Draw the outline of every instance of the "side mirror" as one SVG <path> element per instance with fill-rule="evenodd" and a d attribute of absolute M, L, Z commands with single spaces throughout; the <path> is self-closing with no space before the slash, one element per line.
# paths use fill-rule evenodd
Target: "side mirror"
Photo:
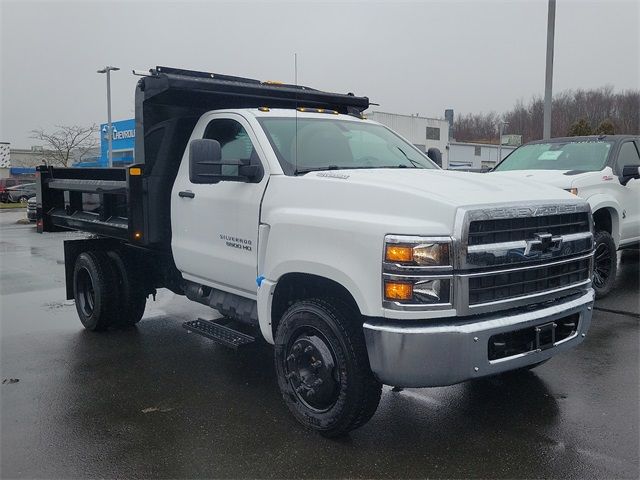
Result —
<path fill-rule="evenodd" d="M 221 147 L 218 141 L 209 139 L 195 139 L 190 142 L 189 149 L 189 175 L 191 183 L 200 184 L 213 184 L 222 181 L 255 182 L 260 172 L 260 167 L 256 165 L 251 165 L 249 160 L 230 159 L 222 160 Z"/>
<path fill-rule="evenodd" d="M 438 148 L 432 147 L 433 148 L 429 148 L 427 152 L 427 156 L 435 163 L 440 167 L 442 168 L 442 154 L 440 150 Z"/>
<path fill-rule="evenodd" d="M 622 170 L 622 175 L 620 178 L 620 184 L 625 185 L 632 179 L 640 179 L 640 166 L 636 165 L 625 165 Z"/>

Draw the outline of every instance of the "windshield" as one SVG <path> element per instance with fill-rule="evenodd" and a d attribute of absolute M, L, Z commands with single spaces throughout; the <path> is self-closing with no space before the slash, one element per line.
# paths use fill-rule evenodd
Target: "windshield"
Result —
<path fill-rule="evenodd" d="M 496 167 L 494 171 L 527 170 L 545 170 L 596 171 L 602 170 L 605 165 L 613 142 L 592 140 L 588 141 L 542 143 L 524 145 L 515 150 Z"/>
<path fill-rule="evenodd" d="M 266 133 L 284 171 L 288 175 L 318 170 L 369 168 L 437 168 L 429 159 L 412 145 L 404 141 L 384 126 L 370 123 L 335 119 L 297 118 L 285 117 L 264 117 L 257 119 Z"/>

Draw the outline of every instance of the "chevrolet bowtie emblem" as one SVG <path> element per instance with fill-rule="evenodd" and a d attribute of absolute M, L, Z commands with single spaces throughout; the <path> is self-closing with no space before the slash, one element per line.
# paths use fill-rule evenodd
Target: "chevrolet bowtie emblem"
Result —
<path fill-rule="evenodd" d="M 536 254 L 545 254 L 560 250 L 562 246 L 563 241 L 561 236 L 553 237 L 551 233 L 534 233 L 535 238 L 527 241 L 524 253 L 525 256 Z"/>

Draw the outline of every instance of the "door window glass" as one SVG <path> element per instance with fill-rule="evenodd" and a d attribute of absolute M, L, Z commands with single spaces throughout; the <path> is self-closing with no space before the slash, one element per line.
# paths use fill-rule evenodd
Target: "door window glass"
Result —
<path fill-rule="evenodd" d="M 222 160 L 240 160 L 248 162 L 248 164 L 260 164 L 256 151 L 246 130 L 239 122 L 231 119 L 213 119 L 207 126 L 203 138 L 215 140 L 220 143 Z M 230 175 L 234 176 L 238 174 L 238 165 L 223 165 L 221 173 L 224 175 Z"/>
<path fill-rule="evenodd" d="M 620 150 L 616 164 L 616 173 L 621 176 L 623 167 L 627 165 L 640 165 L 640 157 L 636 148 L 636 147 L 632 141 L 628 141 L 623 144 Z"/>

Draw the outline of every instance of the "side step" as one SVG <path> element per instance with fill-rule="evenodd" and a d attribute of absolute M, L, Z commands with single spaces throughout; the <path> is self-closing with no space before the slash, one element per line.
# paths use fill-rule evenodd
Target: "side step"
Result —
<path fill-rule="evenodd" d="M 188 331 L 199 334 L 223 345 L 236 349 L 241 346 L 254 342 L 255 338 L 251 336 L 215 322 L 206 320 L 200 318 L 196 320 L 183 323 L 183 327 Z"/>

